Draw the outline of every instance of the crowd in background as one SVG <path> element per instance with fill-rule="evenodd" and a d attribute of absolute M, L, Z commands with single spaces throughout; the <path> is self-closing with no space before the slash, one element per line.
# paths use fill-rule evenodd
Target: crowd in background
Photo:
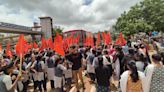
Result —
<path fill-rule="evenodd" d="M 119 81 L 117 86 L 117 90 L 123 92 L 164 92 L 164 66 L 163 68 L 164 60 L 164 40 L 161 36 L 161 38 L 150 38 L 145 41 L 145 39 L 139 38 L 132 39 L 128 39 L 126 44 L 122 46 L 112 43 L 107 45 L 100 45 L 96 47 L 86 46 L 80 46 L 74 45 L 70 46 L 68 51 L 65 52 L 65 56 L 61 56 L 53 50 L 49 49 L 45 49 L 40 52 L 34 49 L 29 50 L 25 56 L 24 54 L 22 69 L 22 74 L 19 74 L 19 68 L 20 62 L 19 58 L 15 54 L 12 58 L 10 57 L 4 55 L 6 54 L 1 54 L 0 61 L 0 92 L 27 92 L 29 88 L 28 88 L 30 83 L 33 83 L 33 88 L 35 92 L 47 92 L 47 84 L 50 83 L 52 89 L 56 92 L 69 92 L 69 91 L 74 83 L 78 92 L 80 92 L 80 89 L 86 89 L 85 82 L 84 84 L 83 76 L 90 78 L 90 83 L 95 84 L 96 92 L 110 92 L 112 88 L 111 86 L 112 82 L 111 79 Z"/>

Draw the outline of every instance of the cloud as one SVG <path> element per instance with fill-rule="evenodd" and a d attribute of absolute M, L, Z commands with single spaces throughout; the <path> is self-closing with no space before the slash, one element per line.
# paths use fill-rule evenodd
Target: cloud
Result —
<path fill-rule="evenodd" d="M 0 13 L 1 13 L 0 17 L 0 21 L 8 22 L 12 23 L 21 24 L 29 26 L 33 26 L 32 25 L 34 21 L 39 21 L 38 17 L 43 16 L 49 16 L 53 18 L 54 27 L 56 25 L 60 26 L 66 30 L 73 29 L 82 29 L 90 31 L 94 31 L 94 32 L 106 29 L 109 29 L 116 21 L 116 20 L 120 15 L 122 13 L 129 10 L 129 8 L 141 0 L 0 0 L 0 9 L 1 7 Z"/>

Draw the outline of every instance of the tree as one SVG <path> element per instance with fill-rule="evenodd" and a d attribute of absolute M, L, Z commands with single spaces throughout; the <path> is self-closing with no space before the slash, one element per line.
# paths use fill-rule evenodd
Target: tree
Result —
<path fill-rule="evenodd" d="M 59 26 L 54 28 L 53 27 L 52 35 L 53 39 L 56 35 L 56 31 L 57 32 L 60 34 L 63 32 L 64 28 L 62 28 Z"/>
<path fill-rule="evenodd" d="M 164 26 L 162 26 L 164 23 L 164 1 L 162 0 L 145 0 L 143 1 L 138 4 L 137 4 L 130 8 L 131 9 L 127 12 L 124 12 L 117 20 L 116 24 L 114 26 L 115 30 L 120 32 L 120 31 L 124 33 L 125 35 L 129 35 L 134 34 L 140 32 L 158 31 L 164 31 Z"/>

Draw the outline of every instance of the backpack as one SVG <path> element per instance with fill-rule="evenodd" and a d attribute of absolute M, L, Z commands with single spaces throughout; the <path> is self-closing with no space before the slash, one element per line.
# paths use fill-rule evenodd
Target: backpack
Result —
<path fill-rule="evenodd" d="M 34 69 L 38 72 L 43 72 L 42 66 L 40 62 L 36 61 L 38 62 L 36 63 Z"/>
<path fill-rule="evenodd" d="M 90 55 L 89 58 L 89 59 L 91 66 L 95 57 L 94 55 Z"/>
<path fill-rule="evenodd" d="M 52 59 L 50 58 L 48 58 L 47 63 L 48 68 L 54 68 L 54 63 Z"/>

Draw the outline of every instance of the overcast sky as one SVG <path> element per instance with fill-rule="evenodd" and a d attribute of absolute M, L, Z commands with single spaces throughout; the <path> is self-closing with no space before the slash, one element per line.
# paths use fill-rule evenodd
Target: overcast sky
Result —
<path fill-rule="evenodd" d="M 65 29 L 64 30 L 64 31 L 74 29 L 83 29 L 89 31 L 95 32 L 100 31 L 107 29 L 108 29 L 115 23 L 117 19 L 124 11 L 129 11 L 130 7 L 142 0 L 0 0 L 0 20 L 1 22 L 5 22 L 23 25 L 28 26 L 32 26 L 34 21 L 39 22 L 39 21 L 38 17 L 49 16 L 53 18 L 53 25 L 56 26 L 60 26 Z"/>

